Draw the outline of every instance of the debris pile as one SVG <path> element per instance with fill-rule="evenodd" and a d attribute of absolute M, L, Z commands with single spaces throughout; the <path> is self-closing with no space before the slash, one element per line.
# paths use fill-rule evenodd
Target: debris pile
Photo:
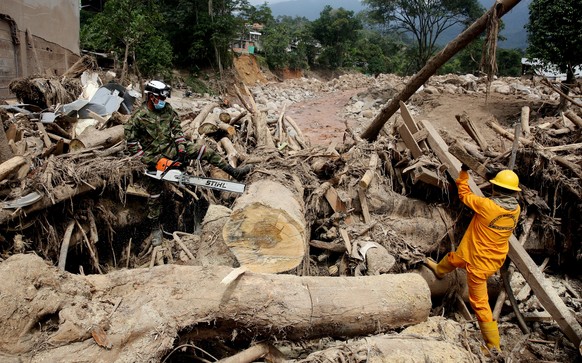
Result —
<path fill-rule="evenodd" d="M 452 138 L 414 115 L 428 97 L 443 94 L 485 94 L 484 81 L 472 76 L 441 76 L 432 78 L 400 111 L 374 143 L 363 142 L 357 135 L 407 80 L 393 75 L 346 75 L 328 82 L 306 79 L 253 87 L 237 84 L 228 98 L 195 99 L 175 92 L 170 102 L 178 114 L 188 139 L 203 140 L 222 152 L 232 166 L 247 162 L 255 165 L 242 196 L 205 189 L 168 186 L 164 244 L 154 247 L 144 239 L 145 200 L 138 190 L 143 165 L 126 154 L 122 128 L 137 98 L 133 91 L 117 85 L 101 85 L 96 77 L 76 70 L 81 86 L 73 100 L 36 95 L 37 102 L 3 105 L 0 111 L 9 150 L 1 154 L 0 175 L 1 211 L 0 278 L 19 293 L 0 294 L 8 313 L 0 315 L 7 339 L 0 341 L 0 357 L 8 361 L 19 355 L 61 362 L 82 351 L 84 358 L 128 361 L 196 358 L 229 357 L 242 350 L 252 360 L 267 355 L 274 361 L 367 360 L 374 356 L 431 356 L 436 361 L 480 360 L 479 333 L 462 291 L 450 292 L 464 277 L 436 280 L 420 264 L 427 255 L 439 256 L 455 247 L 469 218 L 455 199 L 454 179 L 461 161 L 472 167 L 474 191 L 486 190 L 485 168 L 515 164 L 524 188 L 523 219 L 515 251 L 537 251 L 580 260 L 580 216 L 571 212 L 580 206 L 580 117 L 575 108 L 555 116 L 537 105 L 558 101 L 550 86 L 519 79 L 500 79 L 490 87 L 492 92 L 514 95 L 536 107 L 535 120 L 525 108 L 519 117 L 522 134 L 507 130 L 507 120 L 490 120 L 491 130 L 515 142 L 509 151 L 493 148 L 469 115 L 457 115 L 467 137 Z M 514 252 L 508 274 L 523 317 L 536 324 L 531 335 L 521 335 L 497 282 L 499 320 L 506 337 L 507 356 L 567 360 L 578 347 L 572 346 L 582 316 L 579 287 L 572 282 L 554 278 L 550 286 L 531 261 Z M 348 88 L 361 90 L 344 109 L 355 126 L 346 125 L 345 143 L 314 147 L 300 129 L 305 120 L 295 120 L 286 113 L 291 104 Z M 220 170 L 191 163 L 190 172 L 220 175 Z M 444 312 L 462 323 L 439 317 L 429 317 L 431 296 L 438 302 L 430 315 Z M 544 352 L 550 341 L 561 349 Z M 19 255 L 33 250 L 42 258 Z M 571 309 L 577 316 L 565 316 L 563 309 Z M 364 340 L 344 340 L 373 334 Z"/>

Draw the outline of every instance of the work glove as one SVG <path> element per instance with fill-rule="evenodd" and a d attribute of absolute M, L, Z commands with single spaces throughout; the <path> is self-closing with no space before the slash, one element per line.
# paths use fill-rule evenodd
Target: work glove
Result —
<path fill-rule="evenodd" d="M 461 170 L 465 171 L 469 171 L 470 169 L 470 168 L 467 164 L 463 163 L 461 166 Z"/>

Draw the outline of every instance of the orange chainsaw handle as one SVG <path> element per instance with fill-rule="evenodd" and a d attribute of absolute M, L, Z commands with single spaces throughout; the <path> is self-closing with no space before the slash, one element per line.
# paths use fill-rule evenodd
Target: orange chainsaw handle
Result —
<path fill-rule="evenodd" d="M 176 161 L 163 157 L 159 159 L 156 165 L 156 169 L 163 172 L 164 171 L 171 167 L 178 167 L 182 164 L 180 162 Z"/>

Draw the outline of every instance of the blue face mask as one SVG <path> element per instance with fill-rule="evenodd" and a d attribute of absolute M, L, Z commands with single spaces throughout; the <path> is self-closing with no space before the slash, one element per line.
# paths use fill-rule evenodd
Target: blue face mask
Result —
<path fill-rule="evenodd" d="M 160 100 L 162 99 L 158 100 L 158 102 L 154 104 L 154 108 L 157 110 L 160 110 L 164 108 L 166 103 L 165 100 Z"/>

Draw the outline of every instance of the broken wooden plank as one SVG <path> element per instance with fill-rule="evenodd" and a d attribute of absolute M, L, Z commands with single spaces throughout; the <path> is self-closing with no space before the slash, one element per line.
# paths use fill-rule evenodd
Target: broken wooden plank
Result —
<path fill-rule="evenodd" d="M 467 113 L 463 112 L 462 114 L 455 116 L 458 122 L 472 139 L 478 144 L 482 151 L 486 151 L 489 147 L 487 142 L 485 138 L 484 138 L 479 130 L 469 118 Z"/>
<path fill-rule="evenodd" d="M 351 253 L 352 249 L 351 241 L 347 232 L 344 228 L 340 228 L 339 231 L 342 238 L 344 242 L 345 246 L 346 249 L 348 253 Z"/>
<path fill-rule="evenodd" d="M 347 214 L 348 212 L 347 207 L 345 203 L 339 196 L 337 192 L 333 186 L 330 186 L 325 193 L 325 197 L 328 202 L 334 211 L 334 212 L 339 213 Z M 347 215 L 345 219 L 345 224 L 351 224 L 354 222 L 352 216 Z"/>
<path fill-rule="evenodd" d="M 461 144 L 455 142 L 449 146 L 449 152 L 463 163 L 467 165 L 471 170 L 475 172 L 480 176 L 486 179 L 487 168 L 480 162 L 466 151 Z"/>
<path fill-rule="evenodd" d="M 401 115 L 404 121 L 410 132 L 413 136 L 418 133 L 420 129 L 411 114 L 404 102 L 400 101 L 399 103 Z M 425 140 L 419 139 L 422 140 L 418 142 L 419 146 L 423 149 L 427 149 L 428 147 Z"/>
<path fill-rule="evenodd" d="M 410 151 L 414 159 L 418 158 L 423 155 L 423 151 L 421 149 L 419 145 L 415 140 L 413 135 L 409 129 L 406 124 L 402 124 L 398 129 L 398 131 L 406 146 Z"/>
<path fill-rule="evenodd" d="M 454 180 L 458 179 L 461 162 L 450 153 L 449 153 L 447 144 L 438 133 L 437 131 L 428 120 L 420 120 L 421 125 L 429 132 L 427 139 L 430 147 L 442 164 L 446 166 L 449 173 Z M 470 175 L 468 183 L 470 187 L 478 190 L 479 189 L 473 178 Z"/>
<path fill-rule="evenodd" d="M 367 202 L 367 198 L 365 193 L 365 189 L 359 186 L 358 190 L 358 194 L 364 220 L 364 221 L 367 225 L 371 220 L 369 209 Z"/>
<path fill-rule="evenodd" d="M 510 246 L 508 256 L 523 276 L 544 308 L 550 313 L 562 331 L 570 341 L 578 346 L 582 340 L 582 328 L 574 316 L 545 277 L 515 236 L 513 234 L 508 241 Z M 432 133 L 431 132 L 432 125 L 426 121 L 422 123 L 429 131 L 429 142 L 432 149 L 438 155 L 447 155 L 446 144 L 438 143 L 430 143 Z M 447 163 L 449 167 L 449 173 L 457 179 L 460 169 L 460 163 L 457 159 L 457 163 Z M 484 196 L 479 188 L 471 186 L 472 191 L 477 195 Z"/>
<path fill-rule="evenodd" d="M 47 134 L 46 130 L 43 124 L 39 122 L 37 125 L 38 129 L 41 134 L 42 138 L 46 148 L 50 148 L 53 144 L 51 140 Z"/>
<path fill-rule="evenodd" d="M 441 188 L 445 187 L 445 182 L 444 184 L 443 178 L 441 178 L 434 172 L 422 166 L 418 166 L 410 171 L 412 178 L 413 183 L 415 184 L 419 181 Z"/>
<path fill-rule="evenodd" d="M 530 110 L 529 106 L 523 106 L 521 110 L 521 118 L 520 118 L 522 130 L 524 134 L 524 135 L 527 139 L 530 135 L 530 127 L 529 122 L 530 114 Z"/>

